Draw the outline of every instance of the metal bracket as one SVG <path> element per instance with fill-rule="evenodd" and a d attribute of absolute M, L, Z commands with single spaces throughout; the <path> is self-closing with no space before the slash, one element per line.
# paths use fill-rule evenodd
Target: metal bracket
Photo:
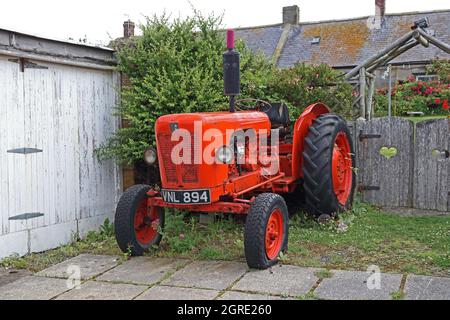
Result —
<path fill-rule="evenodd" d="M 26 213 L 24 214 L 23 214 L 11 217 L 7 220 L 13 221 L 20 220 L 26 220 L 41 217 L 45 215 L 42 213 Z"/>
<path fill-rule="evenodd" d="M 378 186 L 359 186 L 359 191 L 378 191 L 382 189 Z"/>
<path fill-rule="evenodd" d="M 45 70 L 49 68 L 46 66 L 40 65 L 29 61 L 25 61 L 24 66 L 24 68 L 35 69 L 43 69 Z"/>
<path fill-rule="evenodd" d="M 363 130 L 360 130 L 359 139 L 361 142 L 366 139 L 378 139 L 382 137 L 382 135 L 380 134 L 363 134 Z"/>
<path fill-rule="evenodd" d="M 26 68 L 31 69 L 48 69 L 48 67 L 46 66 L 40 65 L 36 63 L 28 61 L 27 59 L 23 58 L 20 58 L 16 59 L 8 59 L 9 62 L 16 63 L 20 64 L 21 73 L 22 71 L 23 73 Z"/>
<path fill-rule="evenodd" d="M 34 148 L 19 148 L 17 149 L 12 149 L 7 151 L 7 153 L 22 154 L 27 155 L 25 154 L 39 153 L 43 152 L 43 150 Z"/>

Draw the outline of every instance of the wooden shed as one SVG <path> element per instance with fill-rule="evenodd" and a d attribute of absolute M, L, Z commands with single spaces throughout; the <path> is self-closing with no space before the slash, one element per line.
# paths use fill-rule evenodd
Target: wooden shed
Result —
<path fill-rule="evenodd" d="M 114 52 L 110 49 L 76 44 L 43 38 L 0 29 L 0 258 L 16 253 L 20 255 L 47 250 L 70 242 L 77 236 L 84 236 L 88 231 L 98 228 L 108 217 L 112 220 L 115 206 L 121 191 L 121 171 L 112 161 L 98 162 L 94 152 L 118 127 L 119 121 L 113 114 L 118 101 L 119 76 L 114 70 Z"/>

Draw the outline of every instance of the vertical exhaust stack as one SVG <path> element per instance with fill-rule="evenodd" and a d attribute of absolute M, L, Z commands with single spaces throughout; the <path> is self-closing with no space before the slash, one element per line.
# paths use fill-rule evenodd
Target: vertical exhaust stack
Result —
<path fill-rule="evenodd" d="M 230 112 L 235 113 L 235 97 L 240 94 L 240 55 L 235 49 L 234 30 L 227 30 L 227 52 L 224 53 L 223 58 L 224 89 L 224 94 L 230 97 Z"/>

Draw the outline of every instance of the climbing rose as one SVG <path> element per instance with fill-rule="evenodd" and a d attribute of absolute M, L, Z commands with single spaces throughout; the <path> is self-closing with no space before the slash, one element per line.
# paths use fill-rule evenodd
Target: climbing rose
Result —
<path fill-rule="evenodd" d="M 446 99 L 445 101 L 444 99 L 443 105 L 444 106 L 442 106 L 444 110 L 449 110 L 450 108 L 448 99 Z"/>

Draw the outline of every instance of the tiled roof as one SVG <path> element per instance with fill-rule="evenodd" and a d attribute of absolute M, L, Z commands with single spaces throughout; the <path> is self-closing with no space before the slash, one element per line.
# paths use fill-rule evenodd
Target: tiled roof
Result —
<path fill-rule="evenodd" d="M 372 18 L 367 17 L 337 21 L 328 21 L 309 23 L 303 23 L 291 26 L 288 38 L 281 53 L 278 63 L 280 67 L 289 67 L 299 61 L 317 64 L 325 63 L 335 67 L 345 67 L 357 65 L 378 52 L 408 32 L 415 21 L 425 17 L 429 19 L 430 25 L 429 30 L 434 30 L 434 36 L 443 41 L 450 44 L 450 10 L 386 15 L 381 28 L 371 28 Z M 268 57 L 272 56 L 278 43 L 284 27 L 280 25 L 276 25 L 241 29 L 237 29 L 237 37 L 243 39 L 251 49 L 261 51 Z M 398 57 L 394 62 L 403 63 L 428 61 L 435 57 L 450 59 L 450 55 L 431 45 L 429 49 L 419 46 Z M 320 37 L 320 44 L 311 44 L 311 40 L 316 37 Z"/>
<path fill-rule="evenodd" d="M 279 25 L 264 26 L 252 28 L 244 28 L 236 30 L 236 37 L 243 40 L 250 49 L 264 53 L 268 57 L 272 57 L 277 46 L 279 40 L 283 31 L 283 24 L 277 24 Z"/>

